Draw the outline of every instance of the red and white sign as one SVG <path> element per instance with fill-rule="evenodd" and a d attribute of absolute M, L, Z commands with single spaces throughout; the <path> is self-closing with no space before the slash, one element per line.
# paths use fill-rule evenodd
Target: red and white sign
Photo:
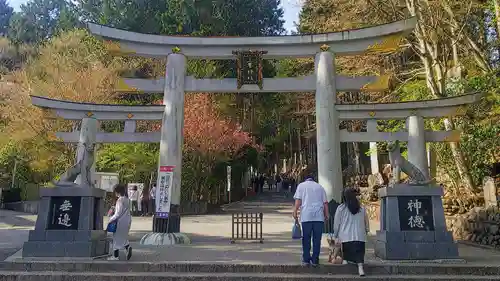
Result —
<path fill-rule="evenodd" d="M 172 189 L 173 177 L 175 166 L 160 166 L 158 176 L 158 183 L 156 191 L 156 216 L 160 218 L 167 218 L 170 211 L 171 199 L 171 193 Z"/>

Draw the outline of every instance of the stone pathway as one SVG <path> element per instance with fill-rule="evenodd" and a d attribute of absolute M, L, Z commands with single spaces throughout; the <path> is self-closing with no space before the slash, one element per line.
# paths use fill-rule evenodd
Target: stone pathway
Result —
<path fill-rule="evenodd" d="M 0 259 L 4 260 L 4 259 L 18 251 L 22 246 L 24 242 L 28 240 L 28 231 L 33 228 L 36 216 L 29 215 L 22 213 L 15 212 L 7 210 L 0 209 Z"/>
<path fill-rule="evenodd" d="M 224 208 L 225 214 L 190 217 L 183 217 L 181 224 L 181 230 L 189 235 L 192 240 L 192 245 L 179 245 L 166 247 L 144 246 L 136 242 L 131 243 L 135 246 L 133 261 L 216 263 L 261 264 L 296 264 L 300 263 L 301 247 L 300 241 L 291 239 L 291 230 L 293 222 L 291 215 L 293 200 L 280 193 L 267 192 L 259 196 L 238 203 L 234 203 Z M 230 245 L 231 231 L 231 213 L 240 211 L 263 212 L 264 243 L 252 242 L 238 242 Z M 500 264 L 500 251 L 488 250 L 460 244 L 459 249 L 462 258 L 473 264 L 489 264 L 496 265 Z M 374 256 L 373 246 L 368 241 L 366 259 L 368 263 L 378 263 L 383 262 Z M 322 251 L 321 260 L 326 261 L 328 252 L 325 235 L 322 242 Z M 371 221 L 371 231 L 373 235 L 379 228 L 379 222 Z M 138 224 L 134 223 L 134 235 L 140 233 Z M 151 227 L 148 221 L 147 228 Z"/>
<path fill-rule="evenodd" d="M 152 219 L 148 217 L 134 217 L 130 237 L 131 243 L 134 249 L 134 254 L 132 261 L 142 262 L 146 261 L 153 262 L 237 263 L 242 264 L 296 264 L 300 263 L 301 248 L 300 241 L 291 239 L 291 230 L 293 222 L 291 215 L 291 207 L 294 201 L 280 193 L 269 192 L 244 201 L 227 205 L 221 214 L 182 217 L 181 230 L 191 238 L 193 244 L 160 247 L 139 245 L 139 241 L 144 234 L 151 231 Z M 21 248 L 28 237 L 28 230 L 33 228 L 36 216 L 4 210 L 0 210 L 0 258 L 4 259 Z M 263 212 L 264 243 L 252 242 L 238 242 L 230 245 L 231 231 L 231 213 L 239 211 Z M 500 251 L 489 250 L 460 244 L 460 253 L 462 258 L 473 264 L 500 264 Z M 377 263 L 381 262 L 373 254 L 373 247 L 368 243 L 366 260 L 370 263 Z M 322 261 L 327 260 L 326 236 L 323 240 Z M 378 223 L 372 222 L 371 229 L 373 233 L 378 229 Z"/>

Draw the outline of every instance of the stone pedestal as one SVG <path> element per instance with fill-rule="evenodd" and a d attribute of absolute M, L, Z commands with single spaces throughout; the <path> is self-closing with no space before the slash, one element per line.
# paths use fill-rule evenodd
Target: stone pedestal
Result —
<path fill-rule="evenodd" d="M 179 211 L 179 205 L 171 205 L 170 208 L 169 218 L 165 218 L 157 217 L 156 214 L 153 218 L 153 225 L 152 230 L 153 232 L 164 233 L 176 233 L 180 232 L 180 227 L 181 217 Z"/>
<path fill-rule="evenodd" d="M 170 211 L 167 217 L 159 217 L 155 215 L 153 218 L 152 232 L 144 235 L 140 240 L 140 244 L 145 245 L 165 246 L 169 245 L 182 244 L 189 244 L 192 242 L 186 234 L 180 232 L 181 217 L 180 212 L 180 206 L 176 204 L 177 205 L 170 205 Z"/>
<path fill-rule="evenodd" d="M 446 226 L 442 201 L 443 189 L 437 186 L 413 186 L 400 184 L 390 188 L 383 188 L 378 191 L 381 199 L 380 217 L 381 230 L 377 232 L 375 244 L 375 255 L 385 260 L 425 260 L 458 259 L 458 246 L 453 240 L 451 232 L 447 230 Z"/>
<path fill-rule="evenodd" d="M 39 205 L 38 216 L 34 230 L 30 231 L 28 241 L 24 243 L 22 254 L 23 258 L 87 258 L 91 259 L 108 255 L 109 249 L 109 243 L 103 223 L 105 191 L 95 188 L 81 187 L 77 184 L 70 186 L 62 186 L 40 190 L 41 199 Z"/>

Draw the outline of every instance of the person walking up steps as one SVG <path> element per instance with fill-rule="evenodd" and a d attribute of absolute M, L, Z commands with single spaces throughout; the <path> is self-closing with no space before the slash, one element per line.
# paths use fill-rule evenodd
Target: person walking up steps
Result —
<path fill-rule="evenodd" d="M 112 255 L 107 260 L 119 260 L 119 250 L 126 250 L 126 257 L 128 261 L 132 255 L 132 247 L 130 247 L 128 238 L 131 225 L 130 200 L 126 197 L 127 189 L 128 188 L 124 185 L 119 184 L 114 187 L 114 193 L 118 198 L 114 209 L 114 213 L 109 220 L 108 225 L 116 223 L 116 228 L 113 234 L 113 251 Z"/>
<path fill-rule="evenodd" d="M 314 181 L 312 176 L 306 176 L 306 180 L 298 185 L 295 195 L 294 194 L 295 203 L 293 211 L 293 217 L 297 220 L 299 216 L 299 209 L 300 211 L 300 220 L 302 227 L 302 246 L 303 250 L 302 261 L 302 265 L 309 265 L 318 266 L 321 247 L 321 242 L 325 219 L 328 220 L 329 213 L 328 210 L 328 203 L 326 193 L 323 187 Z M 311 254 L 311 238 L 312 240 L 312 257 Z"/>
<path fill-rule="evenodd" d="M 369 228 L 369 220 L 365 208 L 362 207 L 358 197 L 358 192 L 352 188 L 346 188 L 343 193 L 343 203 L 337 208 L 334 219 L 334 237 L 337 244 L 341 243 L 343 256 L 344 264 L 353 263 L 358 265 L 358 272 L 360 276 L 365 276 L 364 267 L 365 245 Z"/>

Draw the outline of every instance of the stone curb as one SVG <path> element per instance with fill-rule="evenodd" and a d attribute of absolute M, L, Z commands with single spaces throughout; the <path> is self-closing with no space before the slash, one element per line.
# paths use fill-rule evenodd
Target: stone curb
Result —
<path fill-rule="evenodd" d="M 105 273 L 120 272 L 140 272 L 159 273 L 163 272 L 180 273 L 190 273 L 194 272 L 205 273 L 218 273 L 222 274 L 227 273 L 258 273 L 281 274 L 313 274 L 317 275 L 326 274 L 352 274 L 355 270 L 354 266 L 336 265 L 323 265 L 318 268 L 314 268 L 304 267 L 300 265 L 276 265 L 228 264 L 176 263 L 129 262 L 96 261 L 32 261 L 0 262 L 0 271 L 41 272 L 47 271 L 58 272 L 101 272 Z M 495 265 L 487 266 L 478 266 L 459 264 L 450 265 L 438 264 L 400 264 L 396 265 L 380 264 L 366 264 L 365 269 L 366 273 L 370 275 L 401 275 L 401 274 L 426 276 L 437 275 L 467 275 L 490 276 L 500 275 L 500 267 Z"/>
<path fill-rule="evenodd" d="M 186 273 L 182 274 L 176 273 L 150 273 L 146 272 L 113 274 L 107 273 L 98 273 L 50 272 L 0 272 L 0 281 L 9 281 L 13 280 L 20 281 L 84 281 L 92 280 L 99 281 L 120 281 L 124 280 L 131 281 L 211 281 L 241 281 L 245 280 L 264 281 L 300 281 L 333 280 L 342 281 L 355 280 L 382 281 L 386 280 L 399 281 L 409 280 L 413 281 L 426 280 L 452 281 L 459 280 L 491 281 L 498 280 L 499 276 L 431 276 L 424 278 L 418 275 L 402 275 L 398 276 L 390 275 L 368 275 L 365 277 L 359 277 L 353 274 L 349 275 L 323 275 L 293 274 L 261 274 L 257 273 L 249 274 L 220 274 Z"/>
<path fill-rule="evenodd" d="M 490 250 L 500 252 L 500 248 L 497 248 L 492 246 L 484 245 L 468 241 L 460 240 L 456 242 L 463 245 L 474 247 L 477 248 Z"/>

